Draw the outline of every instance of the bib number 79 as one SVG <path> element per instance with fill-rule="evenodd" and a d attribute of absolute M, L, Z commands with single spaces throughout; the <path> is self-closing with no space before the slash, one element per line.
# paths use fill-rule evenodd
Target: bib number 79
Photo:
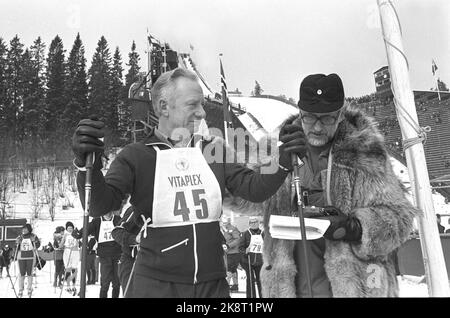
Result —
<path fill-rule="evenodd" d="M 206 199 L 199 196 L 206 193 L 204 189 L 193 189 L 192 193 L 194 205 L 201 208 L 195 210 L 196 216 L 199 219 L 206 219 L 208 216 L 208 208 Z M 189 215 L 191 210 L 187 207 L 186 199 L 184 191 L 180 191 L 175 193 L 174 215 L 177 216 L 181 215 L 184 221 L 190 221 Z"/>

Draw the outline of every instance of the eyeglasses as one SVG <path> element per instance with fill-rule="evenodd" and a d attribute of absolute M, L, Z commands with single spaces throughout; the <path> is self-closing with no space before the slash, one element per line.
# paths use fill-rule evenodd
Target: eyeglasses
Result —
<path fill-rule="evenodd" d="M 336 117 L 329 115 L 320 116 L 316 116 L 311 114 L 303 114 L 305 115 L 301 115 L 301 117 L 302 121 L 306 124 L 313 125 L 315 125 L 317 121 L 319 121 L 324 125 L 331 125 L 335 124 L 338 118 L 338 116 Z"/>

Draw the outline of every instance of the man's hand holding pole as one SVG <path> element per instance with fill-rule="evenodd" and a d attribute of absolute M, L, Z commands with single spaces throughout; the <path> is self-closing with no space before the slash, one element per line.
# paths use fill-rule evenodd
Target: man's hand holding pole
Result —
<path fill-rule="evenodd" d="M 279 162 L 281 167 L 285 169 L 293 172 L 292 178 L 292 182 L 295 187 L 297 202 L 297 207 L 300 224 L 300 228 L 302 235 L 302 242 L 303 256 L 305 259 L 305 271 L 308 289 L 310 297 L 313 297 L 312 287 L 309 264 L 309 260 L 306 236 L 306 230 L 303 212 L 303 208 L 302 195 L 299 170 L 303 163 L 300 158 L 303 158 L 306 154 L 307 149 L 306 146 L 306 137 L 300 124 L 292 120 L 285 122 L 280 131 L 279 139 L 283 144 L 279 147 L 280 151 L 280 158 Z"/>
<path fill-rule="evenodd" d="M 79 122 L 72 141 L 72 148 L 75 155 L 75 160 L 74 162 L 77 167 L 85 167 L 86 172 L 85 187 L 85 208 L 83 220 L 82 254 L 81 257 L 81 267 L 80 298 L 85 298 L 86 278 L 86 263 L 87 251 L 88 231 L 92 178 L 92 173 L 95 161 L 99 163 L 99 167 L 101 167 L 101 156 L 104 150 L 104 143 L 102 139 L 104 138 L 104 123 L 98 120 L 95 116 L 92 116 L 88 119 L 84 119 Z"/>

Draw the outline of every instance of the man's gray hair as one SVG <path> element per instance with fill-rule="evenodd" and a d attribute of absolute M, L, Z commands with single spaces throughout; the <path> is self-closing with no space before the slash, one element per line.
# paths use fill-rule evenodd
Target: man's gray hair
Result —
<path fill-rule="evenodd" d="M 152 105 L 156 116 L 159 118 L 160 114 L 158 106 L 161 99 L 168 99 L 169 97 L 170 89 L 173 89 L 176 79 L 184 77 L 198 82 L 198 77 L 194 72 L 181 68 L 177 68 L 175 69 L 161 74 L 157 80 L 154 84 L 151 89 Z"/>

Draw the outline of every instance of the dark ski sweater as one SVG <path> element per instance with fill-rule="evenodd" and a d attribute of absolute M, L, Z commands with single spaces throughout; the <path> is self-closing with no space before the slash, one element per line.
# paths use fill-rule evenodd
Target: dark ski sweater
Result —
<path fill-rule="evenodd" d="M 129 260 L 134 261 L 134 259 L 137 254 L 136 247 L 137 243 L 136 240 L 136 236 L 139 232 L 142 224 L 137 225 L 133 218 L 134 214 L 133 207 L 129 207 L 122 217 L 122 220 L 119 226 L 116 226 L 112 232 L 112 236 L 116 242 L 121 245 L 122 249 L 121 261 Z"/>
<path fill-rule="evenodd" d="M 147 228 L 147 238 L 142 238 L 139 253 L 137 257 L 135 274 L 162 280 L 183 283 L 193 283 L 219 279 L 226 276 L 219 221 L 175 227 L 157 228 Z M 169 143 L 157 137 L 154 129 L 144 141 L 125 146 L 112 163 L 105 177 L 100 169 L 101 163 L 98 159 L 94 165 L 90 210 L 91 216 L 99 216 L 119 208 L 123 199 L 130 193 L 130 201 L 135 211 L 136 224 L 142 223 L 141 216 L 152 218 L 153 195 L 156 159 L 156 152 L 151 145 L 156 144 L 163 151 L 172 147 Z M 226 189 L 234 195 L 239 196 L 251 202 L 261 202 L 272 196 L 284 182 L 288 172 L 278 169 L 274 174 L 260 174 L 237 163 L 222 163 L 214 162 L 208 164 L 220 185 L 223 199 Z M 86 172 L 80 171 L 77 177 L 78 189 L 82 204 L 84 204 L 84 188 Z M 209 143 L 205 142 L 204 147 Z"/>

